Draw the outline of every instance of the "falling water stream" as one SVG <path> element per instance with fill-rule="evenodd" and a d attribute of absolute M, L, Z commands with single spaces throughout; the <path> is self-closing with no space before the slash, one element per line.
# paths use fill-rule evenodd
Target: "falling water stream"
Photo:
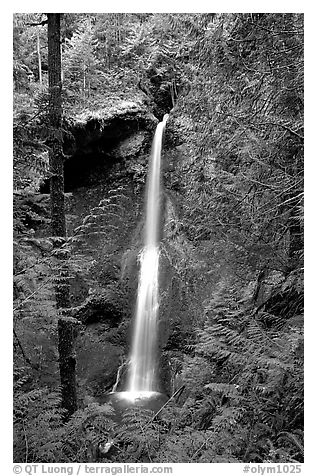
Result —
<path fill-rule="evenodd" d="M 146 199 L 146 215 L 144 239 L 144 245 L 140 255 L 140 267 L 136 310 L 127 386 L 127 391 L 115 394 L 121 399 L 133 401 L 137 399 L 151 398 L 160 395 L 157 391 L 156 363 L 157 353 L 157 337 L 159 298 L 159 232 L 160 222 L 161 152 L 163 135 L 168 117 L 166 113 L 162 121 L 158 124 L 153 141 L 148 172 Z"/>
<path fill-rule="evenodd" d="M 153 141 L 150 163 L 146 201 L 146 218 L 144 247 L 141 254 L 139 281 L 134 332 L 131 352 L 128 390 L 131 394 L 154 391 L 156 387 L 155 376 L 156 343 L 157 339 L 157 321 L 159 304 L 158 293 L 159 249 L 160 194 L 160 180 L 161 158 L 162 138 L 168 115 L 166 114 L 162 122 L 158 124 Z"/>

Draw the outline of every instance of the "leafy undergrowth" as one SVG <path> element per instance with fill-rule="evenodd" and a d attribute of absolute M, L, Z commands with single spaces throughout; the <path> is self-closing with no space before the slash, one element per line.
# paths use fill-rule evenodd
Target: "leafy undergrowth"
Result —
<path fill-rule="evenodd" d="M 239 462 L 303 462 L 303 328 L 300 316 L 293 319 L 283 316 L 268 327 L 264 315 L 242 299 L 238 300 L 236 291 L 224 290 L 205 303 L 205 326 L 197 330 L 196 342 L 183 361 L 182 379 L 185 389 L 178 401 L 172 401 L 156 416 L 149 410 L 133 408 L 127 410 L 119 423 L 114 416 L 112 406 L 92 403 L 78 410 L 65 425 L 58 391 L 26 389 L 29 384 L 27 368 L 19 368 L 16 372 L 15 411 L 15 462 L 83 462 L 87 461 L 204 463 Z M 109 450 L 101 452 L 108 444 Z"/>
<path fill-rule="evenodd" d="M 162 257 L 174 272 L 161 293 L 169 296 L 173 326 L 168 349 L 175 361 L 178 381 L 185 389 L 177 401 L 171 401 L 156 417 L 146 410 L 128 409 L 119 425 L 109 405 L 99 405 L 84 395 L 83 406 L 65 423 L 58 383 L 56 332 L 56 309 L 53 271 L 58 271 L 51 238 L 34 236 L 39 227 L 48 227 L 49 215 L 45 198 L 31 196 L 48 174 L 47 77 L 43 71 L 42 85 L 37 78 L 38 59 L 34 54 L 36 32 L 23 23 L 15 26 L 14 178 L 15 182 L 15 386 L 14 457 L 16 462 L 83 462 L 87 461 L 146 462 L 303 462 L 303 293 L 303 14 L 120 14 L 102 14 L 94 18 L 83 14 L 65 17 L 63 55 L 63 107 L 66 117 L 100 117 L 100 111 L 119 113 L 133 103 L 154 111 L 158 117 L 174 106 L 168 124 L 164 182 L 174 200 L 169 207 L 168 239 L 162 243 Z M 128 211 L 127 202 L 135 204 L 130 194 L 127 201 L 105 200 L 95 204 L 75 227 L 74 235 L 58 249 L 69 255 L 69 273 L 84 275 L 86 286 L 75 305 L 96 297 L 88 291 L 119 280 L 121 249 L 118 253 L 118 236 L 132 235 L 130 214 L 114 218 L 119 208 Z M 130 171 L 135 185 L 143 185 L 145 165 L 132 163 Z M 126 254 L 122 274 L 129 274 L 130 257 Z M 44 63 L 46 53 L 42 31 L 42 51 Z"/>

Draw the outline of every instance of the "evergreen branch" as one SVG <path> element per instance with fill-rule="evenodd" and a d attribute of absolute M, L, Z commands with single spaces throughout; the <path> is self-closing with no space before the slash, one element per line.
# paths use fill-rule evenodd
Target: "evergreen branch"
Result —
<path fill-rule="evenodd" d="M 270 213 L 285 204 L 293 201 L 304 195 L 304 192 L 301 192 L 296 196 L 286 200 L 283 202 L 279 204 L 274 205 L 274 207 L 272 207 L 268 210 L 263 210 L 265 211 L 261 214 L 258 214 L 258 218 L 259 217 L 264 214 L 264 215 Z M 294 206 L 285 212 L 278 215 L 279 220 L 282 216 L 283 216 L 290 211 L 295 209 L 298 205 L 294 205 Z M 258 211 L 268 205 L 267 203 L 258 208 Z"/>
<path fill-rule="evenodd" d="M 284 34 L 291 35 L 289 34 L 297 35 L 301 35 L 304 33 L 300 30 L 282 30 L 274 32 L 272 32 L 272 30 L 265 27 L 264 26 L 254 22 L 250 21 L 249 23 L 269 33 L 271 37 L 272 36 L 276 36 Z"/>
<path fill-rule="evenodd" d="M 77 227 L 74 231 L 72 235 L 67 238 L 59 247 L 54 247 L 52 251 L 48 255 L 38 259 L 34 264 L 25 268 L 18 272 L 14 275 L 15 277 L 25 273 L 39 264 L 45 263 L 45 261 L 49 260 L 56 252 L 60 251 L 67 246 L 72 243 L 74 239 L 81 235 L 82 230 L 86 220 L 87 221 L 92 217 L 91 212 L 99 208 L 103 208 L 102 206 L 106 199 L 100 200 L 99 206 L 94 208 L 90 210 L 90 214 L 86 216 L 83 220 L 82 224 Z M 126 195 L 113 195 L 109 198 L 123 198 L 127 199 Z M 108 192 L 114 192 L 123 188 L 121 185 L 117 190 L 114 189 Z M 111 203 L 106 207 L 115 206 L 116 205 Z M 117 228 L 112 225 L 107 225 L 108 227 Z M 116 218 L 120 215 L 113 214 Z M 109 212 L 104 215 L 107 216 L 111 213 Z M 102 214 L 97 216 L 103 216 Z"/>
<path fill-rule="evenodd" d="M 282 190 L 279 194 L 275 196 L 275 199 L 283 195 L 287 192 L 293 188 L 298 187 L 298 185 L 304 181 L 304 177 L 303 177 L 298 180 L 298 181 L 287 188 Z M 265 203 L 257 208 L 257 210 L 259 210 L 266 206 L 267 204 Z"/>
<path fill-rule="evenodd" d="M 270 122 L 259 123 L 256 125 L 264 125 L 264 126 L 268 125 L 272 125 L 277 127 L 281 127 L 283 128 L 292 134 L 296 136 L 303 141 L 304 141 L 304 136 L 303 136 L 296 131 L 295 131 L 288 126 L 285 125 L 285 124 L 273 122 L 274 121 L 268 121 Z"/>
<path fill-rule="evenodd" d="M 239 174 L 244 178 L 244 179 L 253 183 L 255 183 L 267 188 L 273 191 L 278 190 L 277 188 L 270 186 L 272 185 L 266 184 L 264 183 L 246 176 L 242 173 Z"/>

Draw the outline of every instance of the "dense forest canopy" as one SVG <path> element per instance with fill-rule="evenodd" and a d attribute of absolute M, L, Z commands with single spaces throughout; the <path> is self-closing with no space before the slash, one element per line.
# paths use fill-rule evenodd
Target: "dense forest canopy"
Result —
<path fill-rule="evenodd" d="M 303 106 L 304 17 L 298 13 L 63 13 L 60 20 L 61 84 L 61 118 L 52 128 L 52 97 L 47 14 L 15 14 L 13 20 L 14 142 L 14 449 L 16 462 L 80 462 L 84 461 L 149 462 L 303 462 L 303 177 L 304 151 Z M 169 368 L 165 390 L 170 398 L 177 388 L 184 388 L 154 420 L 151 411 L 128 411 L 120 425 L 113 419 L 111 407 L 97 399 L 112 388 L 123 366 L 129 339 L 128 325 L 131 319 L 131 263 L 141 247 L 137 237 L 142 219 L 144 188 L 150 144 L 156 123 L 170 111 L 165 140 L 163 181 L 165 186 L 164 236 L 162 242 L 162 308 L 168 317 L 162 351 L 162 369 Z M 53 233 L 48 182 L 52 183 L 52 151 L 58 143 L 65 176 L 65 233 Z M 66 405 L 58 366 L 61 362 L 61 321 L 74 340 L 74 350 L 68 358 L 77 360 L 76 404 L 71 411 Z M 91 376 L 99 358 L 90 349 L 100 347 L 106 359 L 101 377 Z M 116 445 L 109 452 L 100 454 L 98 447 L 111 439 Z"/>

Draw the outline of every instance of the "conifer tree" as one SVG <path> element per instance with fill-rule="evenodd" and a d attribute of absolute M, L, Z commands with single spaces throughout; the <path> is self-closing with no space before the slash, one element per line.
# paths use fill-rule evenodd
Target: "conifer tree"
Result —
<path fill-rule="evenodd" d="M 48 14 L 48 65 L 49 87 L 49 140 L 50 150 L 49 154 L 50 172 L 50 196 L 51 218 L 51 232 L 55 238 L 55 243 L 59 245 L 65 240 L 66 236 L 65 206 L 64 199 L 64 159 L 62 147 L 62 134 L 61 130 L 62 112 L 62 100 L 60 30 L 60 14 Z M 67 317 L 61 310 L 58 322 L 58 339 L 59 361 L 62 395 L 62 405 L 69 417 L 77 408 L 75 367 L 76 363 L 75 355 L 73 350 L 75 334 L 73 319 Z M 59 262 L 58 271 L 59 275 L 55 285 L 56 305 L 59 310 L 70 308 L 69 286 L 67 264 L 67 255 L 59 248 L 56 253 Z"/>

